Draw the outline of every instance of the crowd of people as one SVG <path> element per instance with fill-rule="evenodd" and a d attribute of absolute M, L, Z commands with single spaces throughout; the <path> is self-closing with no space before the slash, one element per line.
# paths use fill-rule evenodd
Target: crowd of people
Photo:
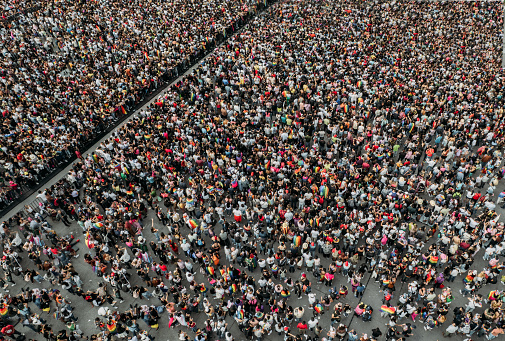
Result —
<path fill-rule="evenodd" d="M 491 2 L 415 2 L 282 0 L 257 16 L 248 25 L 124 125 L 93 152 L 79 160 L 63 180 L 39 193 L 40 205 L 26 209 L 2 224 L 4 289 L 20 280 L 59 284 L 77 300 L 85 300 L 98 314 L 95 333 L 80 333 L 69 305 L 63 313 L 59 290 L 49 293 L 35 288 L 16 296 L 3 292 L 3 323 L 13 331 L 15 316 L 49 339 L 153 339 L 160 324 L 177 329 L 180 340 L 226 340 L 282 337 L 286 340 L 404 340 L 414 334 L 440 329 L 448 336 L 496 338 L 504 333 L 504 224 L 498 211 L 505 194 L 498 191 L 505 169 L 502 160 L 505 121 L 500 60 L 502 5 Z M 70 331 L 53 331 L 38 315 L 16 307 L 37 299 L 41 310 L 55 307 Z M 98 285 L 83 283 L 73 263 L 82 261 L 101 279 Z M 55 232 L 55 221 L 82 227 L 82 237 Z M 372 288 L 384 296 L 380 305 L 367 301 L 365 293 Z M 23 252 L 34 264 L 32 269 L 20 270 L 18 259 Z M 369 328 L 366 322 L 382 318 L 387 327 Z M 468 304 L 455 306 L 455 298 L 467 297 Z M 231 323 L 236 323 L 243 335 L 232 334 Z M 352 319 L 362 321 L 358 330 L 349 327 Z M 465 284 L 461 292 L 450 287 L 457 281 Z M 332 316 L 329 325 L 320 322 L 325 313 Z M 128 309 L 117 308 L 125 301 L 133 302 Z"/>
<path fill-rule="evenodd" d="M 20 14 L 12 20 L 0 22 L 2 59 L 0 67 L 1 84 L 2 122 L 0 134 L 1 158 L 0 187 L 0 209 L 15 200 L 22 191 L 34 187 L 59 165 L 79 154 L 87 143 L 116 122 L 162 84 L 186 68 L 227 33 L 244 15 L 255 12 L 259 0 L 225 1 L 208 0 L 142 1 L 76 1 L 65 0 L 30 2 L 38 10 Z"/>
<path fill-rule="evenodd" d="M 1 11 L 1 19 L 5 21 L 6 20 L 11 20 L 14 16 L 26 11 L 37 5 L 39 1 L 33 0 L 27 0 L 23 1 L 15 0 L 9 0 L 5 1 L 0 1 Z"/>

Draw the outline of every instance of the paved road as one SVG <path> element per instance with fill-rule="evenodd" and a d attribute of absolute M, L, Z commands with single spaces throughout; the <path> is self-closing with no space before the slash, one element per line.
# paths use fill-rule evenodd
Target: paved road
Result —
<path fill-rule="evenodd" d="M 342 321 L 346 324 L 350 323 L 350 329 L 354 329 L 360 333 L 371 333 L 372 328 L 379 327 L 384 333 L 387 320 L 380 317 L 379 309 L 383 295 L 377 283 L 369 279 L 369 273 L 363 280 L 368 284 L 362 301 L 372 306 L 375 310 L 372 321 L 364 322 L 359 318 L 350 316 Z M 69 228 L 58 222 L 54 222 L 54 228 L 59 235 L 72 234 L 81 240 L 78 244 L 80 257 L 72 262 L 84 281 L 83 290 L 96 290 L 103 280 L 95 275 L 89 266 L 83 260 L 83 254 L 89 251 L 85 245 L 81 228 L 74 222 Z M 97 316 L 98 308 L 92 306 L 81 298 L 65 292 L 64 294 L 72 303 L 75 308 L 75 315 L 79 317 L 78 323 L 87 336 L 98 331 L 94 325 L 94 320 Z M 168 329 L 168 317 L 163 312 L 159 330 L 150 332 L 158 340 L 176 340 L 180 328 Z M 438 340 L 442 338 L 442 329 L 436 329 L 427 333 L 423 328 L 422 324 L 415 322 L 417 327 L 411 340 L 420 340 L 424 338 L 431 340 Z M 21 277 L 15 277 L 17 285 L 9 288 L 11 294 L 19 294 L 23 288 L 43 287 L 49 289 L 53 289 L 49 283 L 45 282 L 28 285 Z M 160 301 L 152 297 L 149 301 L 136 299 L 123 293 L 125 301 L 117 306 L 120 311 L 127 310 L 130 304 L 138 304 L 159 305 Z M 450 285 L 456 297 L 451 306 L 462 306 L 468 301 L 457 292 L 463 287 L 461 277 Z M 232 317 L 226 317 L 229 327 L 236 340 L 244 340 L 245 338 Z M 293 296 L 287 301 L 292 307 L 301 306 L 307 307 L 308 301 L 306 295 L 300 300 Z M 54 310 L 50 313 L 42 313 L 43 318 L 52 320 L 53 330 L 60 330 L 65 327 L 61 322 L 55 321 L 52 315 Z M 322 315 L 320 321 L 326 334 L 330 323 L 332 305 L 329 312 Z M 152 211 L 145 220 L 149 228 L 153 218 L 156 227 L 162 232 L 164 228 L 157 220 Z M 43 338 L 24 326 L 19 329 L 29 338 L 40 340 Z M 486 262 L 482 260 L 482 249 L 477 255 L 473 268 L 478 269 L 484 268 Z M 353 308 L 359 303 L 359 299 L 350 294 L 342 302 L 350 304 Z M 313 285 L 313 290 L 319 295 L 326 294 L 328 288 L 322 285 Z M 503 284 L 485 287 L 479 292 L 485 295 L 493 288 L 499 287 L 503 290 Z M 143 235 L 148 241 L 155 240 L 148 227 Z M 208 283 L 196 268 L 196 281 Z M 345 281 L 343 276 L 338 275 L 333 282 L 337 286 Z M 131 278 L 132 285 L 142 284 L 140 279 L 134 274 Z M 204 314 L 198 314 L 196 320 L 197 324 L 202 325 L 204 321 Z M 279 336 L 275 333 L 265 337 L 268 340 L 280 340 Z M 24 268 L 32 266 L 25 255 L 22 265 Z M 258 268 L 251 274 L 257 281 L 260 276 L 260 272 Z M 292 278 L 299 279 L 302 273 L 297 269 Z M 401 292 L 407 288 L 398 284 L 397 293 Z M 142 321 L 138 321 L 141 328 L 150 328 Z M 322 264 L 327 268 L 329 260 L 322 258 Z M 310 318 L 311 311 L 307 309 L 304 317 Z M 39 311 L 35 305 L 31 304 L 32 311 Z M 307 274 L 310 280 L 315 283 L 312 274 Z M 398 293 L 393 300 L 393 304 L 397 303 Z M 452 318 L 452 311 L 447 318 L 449 322 Z M 291 330 L 296 332 L 296 327 L 293 323 Z M 187 234 L 189 230 L 185 228 L 182 232 Z M 220 232 L 220 227 L 216 227 L 216 232 Z M 168 268 L 173 271 L 174 266 Z M 223 257 L 222 262 L 227 263 Z M 189 335 L 195 336 L 190 331 Z M 405 318 L 402 322 L 408 322 Z"/>
<path fill-rule="evenodd" d="M 349 329 L 355 329 L 359 334 L 364 333 L 370 334 L 372 329 L 378 327 L 385 333 L 387 319 L 381 318 L 379 309 L 383 295 L 377 283 L 369 279 L 369 274 L 362 280 L 367 286 L 363 299 L 356 298 L 351 294 L 341 301 L 350 304 L 353 308 L 361 301 L 373 307 L 375 311 L 371 322 L 364 322 L 359 318 L 351 316 L 341 321 L 349 325 Z M 83 290 L 96 290 L 103 280 L 95 275 L 90 268 L 83 260 L 83 254 L 89 251 L 85 245 L 82 230 L 75 222 L 68 228 L 61 223 L 55 222 L 53 227 L 59 235 L 74 234 L 80 241 L 77 246 L 80 250 L 80 257 L 73 261 L 74 267 L 84 281 Z M 81 298 L 65 293 L 66 297 L 70 300 L 75 308 L 75 315 L 79 317 L 78 323 L 86 335 L 90 335 L 98 331 L 93 323 L 97 315 L 98 308 L 92 306 Z M 448 316 L 448 320 L 443 327 L 427 332 L 419 322 L 414 323 L 417 327 L 411 340 L 442 340 L 442 332 L 452 319 L 452 310 Z M 160 327 L 158 331 L 151 331 L 151 335 L 155 336 L 157 340 L 176 340 L 180 327 L 173 329 L 168 329 L 168 319 L 165 312 L 160 321 Z M 56 289 L 46 282 L 38 284 L 28 284 L 20 277 L 14 277 L 17 285 L 9 288 L 11 294 L 19 294 L 21 290 L 36 287 L 43 287 L 49 289 Z M 123 294 L 125 301 L 117 306 L 119 311 L 127 310 L 130 304 L 138 304 L 159 305 L 159 301 L 155 298 L 139 300 Z M 459 294 L 459 290 L 463 288 L 461 275 L 450 285 L 455 295 L 455 299 L 450 306 L 462 306 L 468 301 Z M 236 340 L 244 340 L 245 338 L 232 317 L 226 317 L 229 328 Z M 53 329 L 57 331 L 65 328 L 63 324 L 52 317 L 54 310 L 49 313 L 42 313 L 43 318 L 52 320 Z M 333 302 L 329 312 L 322 315 L 320 321 L 324 331 L 323 335 L 327 332 L 330 322 L 331 310 L 334 304 Z M 290 297 L 287 303 L 294 307 L 299 306 L 307 307 L 308 301 L 305 295 L 300 301 L 295 297 Z M 27 328 L 19 325 L 18 328 L 30 339 L 42 340 L 43 338 Z M 307 275 L 313 283 L 313 290 L 320 295 L 327 293 L 327 287 L 320 285 L 316 285 L 311 273 Z M 476 257 L 473 269 L 482 269 L 486 266 L 486 262 L 482 260 L 483 251 L 481 250 Z M 161 233 L 164 229 L 151 210 L 145 220 L 149 227 L 152 218 Z M 479 292 L 485 296 L 489 291 L 496 288 L 505 289 L 501 283 L 491 286 L 486 286 Z M 8 216 L 1 218 L 5 220 L 19 210 L 27 203 L 31 202 L 34 198 L 30 198 L 16 207 Z M 70 167 L 54 178 L 46 185 L 49 187 L 67 174 Z M 396 297 L 392 300 L 395 305 L 399 294 L 407 288 L 398 284 Z M 199 326 L 203 325 L 205 314 L 198 314 L 195 320 Z M 148 242 L 155 239 L 147 227 L 144 236 Z M 196 268 L 196 280 L 201 283 L 207 281 Z M 337 287 L 346 280 L 341 276 L 337 276 L 333 283 Z M 21 265 L 25 268 L 32 267 L 25 254 Z M 144 283 L 134 274 L 131 278 L 132 285 Z M 268 340 L 281 340 L 278 334 L 274 333 L 264 338 Z M 260 276 L 260 272 L 258 268 L 251 274 L 257 281 Z M 291 276 L 295 279 L 299 279 L 302 272 L 298 270 Z M 495 193 L 503 191 L 505 186 L 501 182 Z M 322 265 L 327 268 L 329 261 L 322 257 Z M 138 321 L 142 329 L 149 328 L 143 321 Z M 99 142 L 90 150 L 94 150 L 101 142 L 109 137 L 111 133 Z M 31 304 L 32 311 L 39 312 L 38 308 L 33 304 Z M 306 309 L 305 317 L 310 318 L 311 311 Z M 498 213 L 505 217 L 502 209 L 498 208 Z M 296 327 L 293 323 L 291 332 L 296 332 Z M 215 231 L 219 233 L 221 227 L 217 226 Z M 221 262 L 227 264 L 224 256 Z M 189 233 L 187 229 L 183 229 L 183 233 Z M 189 332 L 190 336 L 194 337 L 194 333 Z M 384 341 L 384 335 L 379 339 Z M 174 266 L 168 268 L 173 271 Z M 405 318 L 402 322 L 409 322 Z M 482 309 L 476 311 L 482 313 Z"/>
<path fill-rule="evenodd" d="M 341 301 L 350 304 L 353 308 L 361 301 L 373 307 L 375 311 L 371 322 L 364 322 L 359 318 L 350 316 L 341 322 L 349 325 L 349 329 L 355 329 L 359 334 L 364 333 L 370 334 L 372 329 L 378 327 L 385 333 L 387 319 L 382 318 L 379 311 L 383 295 L 379 288 L 379 284 L 369 278 L 369 273 L 363 280 L 367 287 L 363 299 L 356 298 L 351 294 Z M 83 254 L 89 251 L 85 245 L 81 228 L 74 222 L 69 228 L 58 222 L 54 222 L 54 228 L 59 235 L 72 234 L 81 240 L 77 245 L 80 249 L 80 257 L 73 261 L 74 266 L 84 282 L 83 289 L 95 291 L 103 280 L 95 275 L 90 268 L 83 260 Z M 94 320 L 97 316 L 98 308 L 92 306 L 81 298 L 65 293 L 75 308 L 75 315 L 79 317 L 78 324 L 87 336 L 98 332 L 94 324 Z M 413 324 L 418 326 L 410 340 L 442 340 L 442 332 L 452 320 L 452 309 L 444 326 L 430 331 L 425 331 L 422 324 L 418 322 Z M 163 313 L 160 322 L 160 327 L 158 331 L 150 331 L 158 340 L 177 340 L 179 328 L 169 329 L 167 314 Z M 453 283 L 447 283 L 453 290 L 455 298 L 450 307 L 463 306 L 468 300 L 459 294 L 459 290 L 463 288 L 462 275 Z M 148 228 L 144 229 L 144 236 L 148 242 L 155 239 L 149 230 L 152 218 L 156 227 L 162 233 L 165 228 L 156 218 L 154 212 L 150 211 L 144 221 Z M 118 305 L 119 311 L 126 311 L 130 304 L 138 304 L 159 305 L 160 301 L 152 297 L 150 301 L 135 299 L 122 293 L 126 301 Z M 21 277 L 14 278 L 19 285 L 9 288 L 11 294 L 17 294 L 24 288 L 43 287 L 49 289 L 53 289 L 49 283 L 33 284 L 28 285 Z M 232 317 L 227 317 L 228 326 L 237 341 L 246 339 Z M 482 258 L 484 252 L 482 249 L 476 256 L 472 269 L 482 270 L 487 264 Z M 323 335 L 328 331 L 333 303 L 329 311 L 321 316 L 320 323 L 324 330 Z M 313 276 L 309 272 L 308 276 L 313 284 L 313 289 L 319 296 L 329 293 L 324 285 L 316 285 Z M 303 299 L 299 300 L 295 297 L 290 297 L 287 303 L 293 307 L 300 306 L 308 307 L 308 301 L 306 295 Z M 486 286 L 478 292 L 486 297 L 491 289 L 505 289 L 503 284 L 499 283 L 491 286 Z M 43 338 L 26 327 L 20 327 L 21 332 L 26 333 L 27 337 L 38 340 Z M 55 320 L 46 313 L 41 314 L 44 318 L 52 319 L 54 330 L 60 330 L 66 327 L 61 323 Z M 399 294 L 407 289 L 399 283 L 392 304 L 396 305 Z M 198 314 L 194 320 L 199 326 L 203 326 L 206 315 Z M 205 277 L 196 269 L 196 280 L 200 283 L 208 283 Z M 337 287 L 347 279 L 338 274 L 333 284 Z M 275 332 L 263 338 L 272 341 L 281 339 Z M 144 283 L 134 274 L 131 278 L 132 285 Z M 499 193 L 505 190 L 505 186 L 501 181 L 494 193 Z M 256 269 L 251 275 L 258 281 L 260 275 L 260 270 Z M 302 272 L 298 270 L 291 277 L 296 280 L 300 278 Z M 25 255 L 22 263 L 23 267 L 31 267 Z M 326 269 L 330 261 L 322 258 L 322 264 Z M 497 207 L 498 214 L 505 218 L 504 210 Z M 306 308 L 305 318 L 309 319 L 312 313 Z M 139 321 L 140 327 L 150 329 L 143 321 Z M 291 332 L 297 332 L 296 324 L 292 324 Z M 185 226 L 181 232 L 186 235 L 189 231 Z M 215 229 L 217 234 L 221 228 L 218 224 Z M 31 305 L 33 311 L 38 311 L 37 306 Z M 188 331 L 190 336 L 194 337 L 194 333 Z M 168 270 L 173 270 L 175 266 L 170 266 Z M 405 319 L 399 322 L 412 322 Z M 226 264 L 225 256 L 221 262 Z M 483 309 L 475 311 L 482 313 Z M 384 341 L 384 335 L 379 339 Z M 486 187 L 481 190 L 483 194 Z M 428 244 L 436 241 L 432 240 Z"/>

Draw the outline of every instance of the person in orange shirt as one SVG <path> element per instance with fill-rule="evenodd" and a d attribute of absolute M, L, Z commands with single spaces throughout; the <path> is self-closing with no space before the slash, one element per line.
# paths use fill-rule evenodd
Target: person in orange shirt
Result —
<path fill-rule="evenodd" d="M 212 255 L 212 259 L 213 261 L 215 266 L 218 266 L 220 262 L 220 261 L 219 257 L 217 253 L 215 253 Z"/>
<path fill-rule="evenodd" d="M 434 149 L 430 147 L 431 148 L 429 148 L 426 150 L 426 154 L 428 158 L 432 158 L 434 151 Z"/>

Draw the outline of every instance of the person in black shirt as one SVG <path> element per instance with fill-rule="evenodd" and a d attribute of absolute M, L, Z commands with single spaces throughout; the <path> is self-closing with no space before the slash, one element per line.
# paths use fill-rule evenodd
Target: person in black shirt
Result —
<path fill-rule="evenodd" d="M 379 338 L 382 334 L 382 333 L 378 327 L 372 330 L 372 336 L 375 338 Z"/>

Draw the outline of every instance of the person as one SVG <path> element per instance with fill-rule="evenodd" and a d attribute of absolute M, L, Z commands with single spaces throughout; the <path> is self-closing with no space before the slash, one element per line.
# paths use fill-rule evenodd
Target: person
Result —
<path fill-rule="evenodd" d="M 297 323 L 297 327 L 299 331 L 299 333 L 305 333 L 305 332 L 308 328 L 308 326 L 306 322 L 304 321 Z"/>
<path fill-rule="evenodd" d="M 378 339 L 382 334 L 382 333 L 378 327 L 372 330 L 372 337 L 375 337 L 373 338 Z"/>
<path fill-rule="evenodd" d="M 355 297 L 361 298 L 362 297 L 363 297 L 366 286 L 360 282 L 356 289 Z"/>
<path fill-rule="evenodd" d="M 304 308 L 302 307 L 296 307 L 294 310 L 294 318 L 295 322 L 299 322 L 302 318 L 304 314 Z"/>
<path fill-rule="evenodd" d="M 396 338 L 396 330 L 395 326 L 389 326 L 387 331 L 386 334 L 386 340 L 390 340 L 394 338 Z"/>
<path fill-rule="evenodd" d="M 203 313 L 211 322 L 230 313 L 246 338 L 263 337 L 284 323 L 289 336 L 294 313 L 291 286 L 302 306 L 308 303 L 317 317 L 336 303 L 314 293 L 335 282 L 350 283 L 356 296 L 369 271 L 379 287 L 402 301 L 401 306 L 382 305 L 364 290 L 364 303 L 355 313 L 369 320 L 372 309 L 381 309 L 384 318 L 397 311 L 389 326 L 418 311 L 428 329 L 453 322 L 466 333 L 468 321 L 483 328 L 476 335 L 489 334 L 502 316 L 502 292 L 491 285 L 501 276 L 504 225 L 495 198 L 487 192 L 489 184 L 499 187 L 503 178 L 504 100 L 495 23 L 500 21 L 498 3 L 398 3 L 376 2 L 282 1 L 256 15 L 263 2 L 229 2 L 222 4 L 206 0 L 200 3 L 133 3 L 126 11 L 120 2 L 86 2 L 19 13 L 2 33 L 5 47 L 0 81 L 5 82 L 0 169 L 5 199 L 2 207 L 65 162 L 76 146 L 83 153 L 61 180 L 43 186 L 46 200 L 39 198 L 29 205 L 34 212 L 21 211 L 0 225 L 2 247 L 1 264 L 5 280 L 12 282 L 21 262 L 30 293 L 14 296 L 34 309 L 60 311 L 59 294 L 39 288 L 30 280 L 33 266 L 50 285 L 63 284 L 62 289 L 99 308 L 105 322 L 114 317 L 118 335 L 123 323 L 141 318 L 151 327 L 149 316 L 157 316 L 143 302 L 169 313 L 159 314 L 161 326 L 189 326 L 188 333 L 200 340 L 213 324 L 197 323 Z M 181 78 L 161 92 L 88 154 L 80 147 L 141 103 L 158 84 L 165 83 L 204 54 L 202 44 L 228 33 L 228 39 Z M 484 314 L 467 316 L 455 296 L 469 295 L 477 289 L 485 292 Z M 117 304 L 107 290 L 99 289 L 102 282 L 120 291 L 125 302 Z M 484 269 L 477 260 L 490 247 L 496 249 Z M 137 323 L 130 333 L 140 340 L 151 338 Z M 297 278 L 310 255 L 314 257 L 313 271 Z M 234 248 L 223 258 L 222 231 Z M 58 210 L 70 217 L 70 227 L 56 220 Z M 449 290 L 446 283 L 463 283 L 466 291 Z M 350 304 L 343 304 L 341 321 L 353 311 Z M 85 257 L 72 259 L 74 242 Z M 96 339 L 111 331 L 99 323 Z M 462 44 L 445 44 L 445 37 L 451 35 Z M 464 22 L 474 23 L 471 30 L 460 29 Z M 82 236 L 72 240 L 75 224 Z M 248 20 L 247 31 L 236 29 Z M 480 173 L 482 189 L 474 185 Z M 21 258 L 25 250 L 33 264 Z M 258 282 L 258 264 L 264 280 Z"/>
<path fill-rule="evenodd" d="M 15 328 L 12 324 L 8 324 L 3 327 L 2 328 L 0 331 L 4 336 L 12 337 L 17 335 L 18 336 L 24 336 L 24 334 L 22 334 L 18 331 Z"/>
<path fill-rule="evenodd" d="M 65 213 L 61 213 L 63 212 L 61 210 L 57 210 L 56 216 L 55 219 L 59 221 L 60 219 L 67 227 L 70 226 L 70 222 L 69 222 Z"/>
<path fill-rule="evenodd" d="M 406 323 L 401 325 L 396 325 L 402 327 L 402 332 L 403 336 L 408 337 L 412 336 L 413 334 L 413 326 L 415 329 L 415 326 L 409 323 Z"/>
<path fill-rule="evenodd" d="M 340 323 L 338 327 L 337 326 L 336 335 L 340 338 L 338 339 L 343 340 L 345 337 L 347 333 L 347 326 L 343 325 L 345 324 Z M 351 333 L 349 334 L 349 338 L 352 338 Z"/>
<path fill-rule="evenodd" d="M 317 318 L 313 316 L 307 323 L 308 329 L 311 331 L 313 331 L 318 324 L 319 322 Z"/>
<path fill-rule="evenodd" d="M 499 327 L 495 327 L 494 329 L 490 331 L 490 333 L 486 335 L 487 340 L 491 340 L 496 338 L 500 335 L 505 333 L 504 329 Z"/>
<path fill-rule="evenodd" d="M 74 62 L 61 77 L 69 81 L 71 89 L 67 89 L 64 106 L 76 108 L 72 115 L 68 112 L 53 113 L 48 109 L 44 115 L 34 111 L 27 114 L 23 120 L 24 128 L 16 133 L 9 133 L 11 127 L 22 120 L 14 110 L 3 110 L 3 116 L 7 123 L 2 129 L 1 141 L 6 167 L 2 167 L 2 179 L 7 179 L 7 185 L 2 181 L 2 204 L 13 202 L 24 189 L 33 188 L 59 166 L 77 156 L 82 159 L 81 149 L 98 134 L 113 126 L 148 95 L 187 68 L 194 57 L 189 51 L 181 52 L 180 58 L 174 59 L 171 50 L 161 43 L 166 37 L 157 29 L 150 42 L 142 38 L 132 45 L 133 50 L 123 49 L 121 44 L 130 38 L 128 33 L 118 29 L 121 25 L 110 22 L 98 23 L 90 27 L 72 15 L 77 8 L 73 6 L 58 6 L 58 11 L 50 14 L 44 12 L 43 6 L 33 6 L 29 12 L 11 12 L 13 6 L 5 13 L 17 13 L 9 18 L 20 27 L 37 27 L 38 36 L 29 34 L 24 28 L 9 38 L 10 42 L 6 46 L 6 63 L 12 62 L 16 50 L 35 65 L 49 62 L 48 68 L 59 73 L 59 61 L 70 57 Z M 161 4 L 158 10 L 163 10 L 166 21 L 175 20 L 188 20 L 202 23 L 212 18 L 212 26 L 199 29 L 202 37 L 198 43 L 190 41 L 188 34 L 177 33 L 184 25 L 180 22 L 163 33 L 174 38 L 169 45 L 173 47 L 178 44 L 191 44 L 196 54 L 200 56 L 217 43 L 217 39 L 223 39 L 227 29 L 232 32 L 231 26 L 239 23 L 246 13 L 241 6 L 227 4 L 223 7 L 215 6 L 211 0 L 196 6 L 187 6 L 182 3 Z M 85 103 L 91 102 L 93 97 L 88 91 L 77 96 L 74 92 L 78 83 L 87 88 L 95 85 L 112 90 L 111 86 L 104 80 L 107 74 L 112 77 L 123 87 L 129 78 L 144 77 L 138 88 L 122 100 L 97 93 L 97 111 L 90 120 L 79 110 L 86 108 Z M 41 110 L 47 106 L 44 99 L 37 97 L 42 93 L 59 102 L 59 96 L 52 92 L 56 85 L 51 81 L 38 83 L 38 89 L 25 92 Z M 84 9 L 105 18 L 121 16 L 120 2 L 114 2 L 106 6 L 98 3 L 86 4 Z M 109 54 L 117 53 L 118 62 L 106 70 L 96 66 L 90 56 L 97 57 L 108 47 Z M 5 94 L 4 99 L 10 108 L 23 106 L 26 98 Z M 33 44 L 35 50 L 17 50 L 15 42 L 18 38 Z M 29 71 L 22 69 L 23 77 L 17 77 L 16 88 L 27 88 L 28 83 L 24 77 Z M 81 39 L 96 37 L 95 46 L 83 44 Z M 89 77 L 78 70 L 92 68 L 98 71 Z M 109 162 L 111 158 L 109 149 L 107 153 L 93 154 Z M 176 12 L 179 5 L 187 7 L 183 14 Z M 126 20 L 138 20 L 135 16 L 122 14 Z M 45 19 L 55 24 L 54 29 L 45 26 Z M 88 58 L 77 58 L 81 51 L 86 51 Z M 80 179 L 70 177 L 68 181 L 75 185 Z M 134 3 L 134 8 L 139 11 L 143 8 L 140 3 Z M 57 58 L 55 63 L 47 54 L 48 50 Z M 138 53 L 144 52 L 141 59 L 130 58 Z M 14 140 L 21 141 L 22 147 L 19 151 Z M 142 21 L 151 21 L 151 15 L 143 17 Z M 83 133 L 78 136 L 72 135 L 77 129 Z M 113 35 L 116 39 L 113 45 L 109 40 Z M 142 35 L 153 33 L 142 29 Z M 2 70 L 2 78 L 6 75 Z"/>
<path fill-rule="evenodd" d="M 458 330 L 456 323 L 451 323 L 446 329 L 444 335 L 447 336 L 452 336 L 456 334 Z"/>
<path fill-rule="evenodd" d="M 358 335 L 357 333 L 353 328 L 350 332 L 349 330 L 348 336 L 348 340 L 353 341 L 359 340 L 358 339 Z"/>

